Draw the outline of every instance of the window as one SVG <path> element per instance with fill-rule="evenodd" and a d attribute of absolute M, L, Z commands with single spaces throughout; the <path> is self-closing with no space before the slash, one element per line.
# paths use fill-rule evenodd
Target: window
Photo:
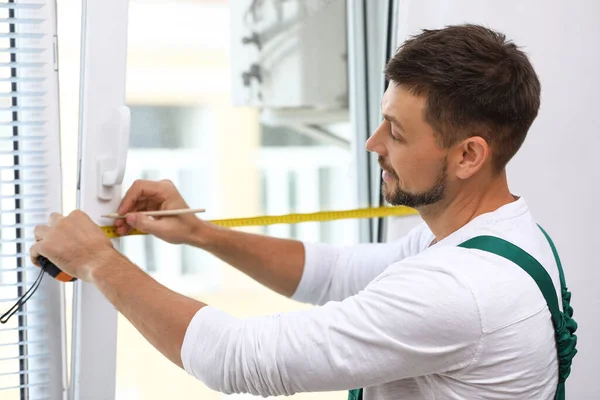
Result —
<path fill-rule="evenodd" d="M 349 112 L 349 95 L 347 87 L 340 91 L 340 81 L 365 81 L 361 73 L 347 71 L 349 56 L 343 52 L 335 55 L 335 63 L 325 63 L 339 74 L 330 83 L 302 77 L 313 95 L 298 91 L 281 91 L 276 81 L 257 89 L 253 69 L 241 71 L 233 59 L 235 26 L 230 24 L 232 2 L 196 1 L 176 2 L 130 1 L 108 0 L 85 3 L 82 29 L 84 34 L 81 71 L 72 67 L 79 61 L 79 1 L 60 0 L 63 42 L 61 58 L 70 70 L 61 74 L 62 133 L 63 163 L 75 169 L 80 161 L 80 180 L 68 170 L 64 173 L 66 213 L 75 207 L 71 193 L 79 188 L 78 206 L 94 218 L 117 207 L 118 195 L 101 202 L 97 197 L 96 157 L 107 154 L 119 158 L 118 126 L 109 122 L 124 116 L 114 112 L 125 102 L 131 113 L 131 132 L 123 185 L 124 190 L 136 179 L 173 179 L 190 205 L 207 208 L 206 219 L 357 208 L 368 205 L 368 190 L 359 198 L 356 153 L 364 153 L 364 139 L 356 140 L 357 125 L 365 122 Z M 116 399 L 223 398 L 165 359 L 88 284 L 74 285 L 72 377 L 74 398 L 116 395 Z M 288 311 L 308 307 L 277 295 L 205 252 L 184 246 L 173 246 L 149 237 L 134 236 L 120 239 L 121 250 L 162 283 L 189 296 L 197 297 L 239 317 Z M 315 241 L 352 244 L 365 239 L 362 221 L 347 221 L 245 228 L 252 232 Z M 300 2 L 253 2 L 252 18 L 265 22 L 265 14 L 255 7 L 278 5 L 286 18 L 273 32 L 294 21 L 294 13 L 320 18 L 317 24 L 345 34 L 345 11 L 334 28 L 320 7 L 344 5 L 345 0 Z M 239 104 L 241 91 L 233 88 L 249 82 L 249 93 L 258 103 Z M 326 399 L 345 398 L 346 393 L 299 394 L 298 398 Z M 78 72 L 82 74 L 79 108 L 81 141 L 76 136 Z M 291 64 L 275 62 L 282 75 L 299 73 Z M 289 54 L 289 50 L 269 53 L 274 61 Z M 288 107 L 272 107 L 269 101 L 295 103 Z M 80 160 L 72 158 L 78 146 Z M 311 70 L 314 79 L 322 72 Z M 336 46 L 344 45 L 337 35 Z"/>
<path fill-rule="evenodd" d="M 61 136 L 59 141 L 58 63 L 55 2 L 50 0 L 0 1 L 0 304 L 8 307 L 29 288 L 39 272 L 27 258 L 34 225 L 46 222 L 49 213 L 61 209 L 63 195 L 66 213 L 77 207 L 96 217 L 117 207 L 119 195 L 109 188 L 98 199 L 98 157 L 123 159 L 119 133 L 130 113 L 121 107 L 126 101 L 131 113 L 131 132 L 124 188 L 138 178 L 174 180 L 190 204 L 208 208 L 207 219 L 351 208 L 367 205 L 357 197 L 355 121 L 350 119 L 347 85 L 348 54 L 341 51 L 317 70 L 311 69 L 291 91 L 281 90 L 281 77 L 299 73 L 289 42 L 282 48 L 270 48 L 262 62 L 282 75 L 273 81 L 254 66 L 241 72 L 231 56 L 240 44 L 231 40 L 239 26 L 230 23 L 230 16 L 241 9 L 238 2 L 157 2 L 132 0 L 128 19 L 127 1 L 80 2 L 73 0 L 58 0 L 63 41 L 61 59 L 66 67 L 61 72 Z M 71 366 L 72 398 L 87 398 L 90 394 L 128 399 L 178 397 L 222 398 L 164 359 L 121 317 L 118 330 L 115 310 L 88 284 L 64 285 L 45 278 L 36 296 L 5 326 L 0 326 L 0 398 L 63 399 L 66 389 L 67 366 Z M 169 245 L 146 236 L 122 239 L 122 250 L 161 282 L 191 296 L 196 296 L 239 317 L 308 307 L 278 296 L 199 249 Z M 276 45 L 278 34 L 309 19 L 314 26 L 300 28 L 314 40 L 327 40 L 323 47 L 341 49 L 347 37 L 331 34 L 316 38 L 314 25 L 339 33 L 345 29 L 345 1 L 250 2 L 243 19 L 267 30 Z M 363 238 L 358 220 L 247 228 L 253 232 L 312 241 L 354 243 Z M 67 362 L 65 338 L 65 321 L 73 327 L 71 363 Z M 315 393 L 296 396 L 317 399 L 344 398 L 346 393 Z M 251 101 L 240 107 L 238 86 L 242 83 Z M 126 92 L 124 86 L 125 52 L 127 20 L 129 24 Z M 336 25 L 329 24 L 329 7 L 337 7 Z M 75 298 L 73 309 L 64 299 L 65 293 Z M 256 79 L 265 77 L 264 86 L 256 86 Z M 270 27 L 267 20 L 275 15 L 279 18 Z M 119 344 L 116 363 L 114 357 L 115 341 Z M 247 36 L 242 42 L 253 47 Z"/>
<path fill-rule="evenodd" d="M 210 166 L 214 163 L 210 150 L 214 141 L 211 114 L 203 105 L 170 105 L 131 105 L 131 128 L 127 167 L 123 187 L 128 188 L 137 179 L 146 179 L 150 180 L 169 179 L 179 187 L 190 204 L 207 204 L 211 196 L 211 191 L 201 189 L 210 186 L 213 179 Z M 178 282 L 178 290 L 191 275 L 208 286 L 215 285 L 219 275 L 215 260 L 201 250 L 183 246 L 175 246 L 150 236 L 138 236 L 122 240 L 122 250 L 135 263 L 146 270 L 163 283 Z"/>

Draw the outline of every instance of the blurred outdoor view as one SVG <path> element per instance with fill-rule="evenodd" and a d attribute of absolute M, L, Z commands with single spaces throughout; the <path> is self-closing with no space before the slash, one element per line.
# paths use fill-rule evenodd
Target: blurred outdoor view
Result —
<path fill-rule="evenodd" d="M 136 179 L 170 179 L 177 185 L 190 206 L 208 209 L 202 218 L 210 219 L 357 208 L 352 146 L 339 145 L 291 127 L 269 125 L 262 122 L 259 108 L 232 106 L 231 40 L 229 3 L 237 0 L 190 0 L 152 1 L 130 0 L 127 83 L 127 101 L 132 117 L 130 144 L 124 190 Z M 128 237 L 121 240 L 122 250 L 135 262 L 167 286 L 242 318 L 307 308 L 272 292 L 206 253 L 194 248 L 170 245 L 150 237 Z M 251 398 L 243 395 L 228 396 L 212 391 L 164 358 L 120 314 L 118 323 L 117 388 L 116 399 L 121 400 L 138 400 Z M 65 213 L 75 208 L 75 194 L 77 145 L 80 13 L 80 0 L 58 0 L 59 13 L 61 108 Z M 358 223 L 354 221 L 247 228 L 248 231 L 303 240 L 355 244 L 358 240 Z M 352 138 L 350 122 L 346 119 L 328 127 L 345 142 Z M 346 392 L 299 394 L 296 399 L 346 399 Z"/>

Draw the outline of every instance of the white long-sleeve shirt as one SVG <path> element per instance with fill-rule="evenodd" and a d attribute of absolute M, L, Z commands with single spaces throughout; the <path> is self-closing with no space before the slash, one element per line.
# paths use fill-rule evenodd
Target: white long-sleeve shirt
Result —
<path fill-rule="evenodd" d="M 462 242 L 479 235 L 494 235 L 514 243 L 532 255 L 546 268 L 554 283 L 560 300 L 558 271 L 551 249 L 535 222 L 524 200 L 520 199 L 495 211 L 479 216 L 446 238 L 431 246 L 434 236 L 425 224 L 416 227 L 404 239 L 388 244 L 365 244 L 348 247 L 305 243 L 306 259 L 302 279 L 293 298 L 322 306 L 307 310 L 245 319 L 237 319 L 211 306 L 203 307 L 193 318 L 187 330 L 181 352 L 184 369 L 213 389 L 226 393 L 250 393 L 263 396 L 291 395 L 297 392 L 341 390 L 364 387 L 364 400 L 395 399 L 552 399 L 556 390 L 558 369 L 553 325 L 544 298 L 532 278 L 518 266 L 499 256 L 482 251 L 457 247 Z"/>

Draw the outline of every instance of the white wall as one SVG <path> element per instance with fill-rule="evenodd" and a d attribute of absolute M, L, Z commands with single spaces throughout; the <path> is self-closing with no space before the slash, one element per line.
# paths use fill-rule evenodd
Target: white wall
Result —
<path fill-rule="evenodd" d="M 504 32 L 529 54 L 542 83 L 542 103 L 540 113 L 522 149 L 509 165 L 509 181 L 513 193 L 524 196 L 539 223 L 547 229 L 556 243 L 562 259 L 568 285 L 573 294 L 572 305 L 575 311 L 574 317 L 578 323 L 579 351 L 574 360 L 572 374 L 567 383 L 567 398 L 584 400 L 600 398 L 600 385 L 597 380 L 600 363 L 600 328 L 600 257 L 596 251 L 598 230 L 600 223 L 599 197 L 600 169 L 598 162 L 600 152 L 600 2 L 595 0 L 580 0 L 568 3 L 560 0 L 485 0 L 399 0 L 399 43 L 403 42 L 407 34 L 413 34 L 424 28 L 438 28 L 446 25 L 468 22 L 480 23 Z M 411 223 L 401 222 L 391 232 L 393 236 L 403 233 Z"/>

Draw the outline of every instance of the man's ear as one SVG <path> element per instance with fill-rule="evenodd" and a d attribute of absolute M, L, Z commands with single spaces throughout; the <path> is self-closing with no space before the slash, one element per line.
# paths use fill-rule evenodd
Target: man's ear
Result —
<path fill-rule="evenodd" d="M 460 179 L 467 179 L 474 175 L 486 165 L 491 157 L 491 150 L 486 140 L 479 136 L 474 136 L 466 139 L 457 145 L 456 152 L 457 167 L 456 176 Z"/>

